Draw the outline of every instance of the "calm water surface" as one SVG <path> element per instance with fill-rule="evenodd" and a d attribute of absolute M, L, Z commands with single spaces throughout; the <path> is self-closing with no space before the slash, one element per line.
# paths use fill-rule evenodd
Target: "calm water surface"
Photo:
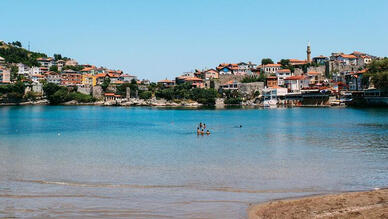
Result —
<path fill-rule="evenodd" d="M 323 108 L 199 110 L 78 106 L 26 106 L 22 107 L 0 107 L 0 217 L 22 217 L 107 218 L 244 218 L 249 204 L 273 199 L 354 190 L 369 189 L 388 186 L 388 109 L 339 109 Z M 194 132 L 199 121 L 205 122 L 212 132 L 211 136 L 197 136 Z"/>

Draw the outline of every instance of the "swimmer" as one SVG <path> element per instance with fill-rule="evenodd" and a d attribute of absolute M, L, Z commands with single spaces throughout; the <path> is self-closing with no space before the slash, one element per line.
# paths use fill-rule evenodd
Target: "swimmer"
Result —
<path fill-rule="evenodd" d="M 199 128 L 197 128 L 197 135 L 201 135 L 199 134 L 201 133 Z"/>
<path fill-rule="evenodd" d="M 202 128 L 202 122 L 200 122 L 199 127 Z"/>
<path fill-rule="evenodd" d="M 204 135 L 204 129 L 201 130 L 201 135 Z"/>
<path fill-rule="evenodd" d="M 203 127 L 205 130 L 206 128 L 206 124 L 204 122 Z"/>
<path fill-rule="evenodd" d="M 210 135 L 210 131 L 208 129 L 206 132 L 206 135 Z"/>

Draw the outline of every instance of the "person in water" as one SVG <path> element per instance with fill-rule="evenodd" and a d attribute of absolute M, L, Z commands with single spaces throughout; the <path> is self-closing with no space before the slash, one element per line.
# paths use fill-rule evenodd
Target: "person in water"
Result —
<path fill-rule="evenodd" d="M 198 126 L 197 131 L 197 135 L 200 135 L 200 128 Z"/>
<path fill-rule="evenodd" d="M 202 122 L 200 122 L 199 126 L 202 130 L 203 124 L 202 126 Z"/>
<path fill-rule="evenodd" d="M 205 130 L 206 128 L 206 124 L 204 122 L 203 127 Z"/>
<path fill-rule="evenodd" d="M 206 132 L 206 135 L 210 135 L 210 131 L 208 129 Z"/>
<path fill-rule="evenodd" d="M 205 131 L 204 133 L 204 129 L 201 130 L 201 135 L 204 135 Z"/>

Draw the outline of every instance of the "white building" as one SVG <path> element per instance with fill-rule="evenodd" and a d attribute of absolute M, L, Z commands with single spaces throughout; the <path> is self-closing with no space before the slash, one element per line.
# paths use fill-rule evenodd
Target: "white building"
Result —
<path fill-rule="evenodd" d="M 19 63 L 16 65 L 18 68 L 18 74 L 21 75 L 28 76 L 30 73 L 30 68 L 28 66 L 21 63 Z"/>
<path fill-rule="evenodd" d="M 41 73 L 41 68 L 39 67 L 34 67 L 36 66 L 32 67 L 29 69 L 29 73 L 27 74 L 32 75 L 40 75 Z"/>
<path fill-rule="evenodd" d="M 276 74 L 277 71 L 280 70 L 281 66 L 281 64 L 266 64 L 268 65 L 263 65 L 261 66 L 261 70 L 266 74 Z"/>
<path fill-rule="evenodd" d="M 48 72 L 46 75 L 47 82 L 49 83 L 53 83 L 59 85 L 61 84 L 61 75 L 58 73 L 52 72 Z"/>
<path fill-rule="evenodd" d="M 36 60 L 40 63 L 41 67 L 44 67 L 48 69 L 52 66 L 56 64 L 54 60 L 52 59 L 54 58 L 50 58 L 50 57 L 48 58 L 39 58 Z"/>
<path fill-rule="evenodd" d="M 303 88 L 309 87 L 309 78 L 306 76 L 302 75 L 298 75 L 296 76 L 291 76 L 287 78 L 284 79 L 285 83 L 285 84 L 290 91 L 294 93 L 300 93 L 300 90 Z"/>
<path fill-rule="evenodd" d="M 130 83 L 132 80 L 137 80 L 137 77 L 133 75 L 125 74 L 121 74 L 123 75 L 120 75 L 118 79 L 119 81 L 128 82 Z"/>
<path fill-rule="evenodd" d="M 36 84 L 40 83 L 40 81 L 45 79 L 45 76 L 43 75 L 38 74 L 36 75 L 31 75 L 31 79 L 33 83 L 38 83 Z"/>
<path fill-rule="evenodd" d="M 292 76 L 290 69 L 280 69 L 276 71 L 276 75 L 278 83 L 279 86 L 283 86 L 284 84 L 284 79 L 288 77 Z"/>

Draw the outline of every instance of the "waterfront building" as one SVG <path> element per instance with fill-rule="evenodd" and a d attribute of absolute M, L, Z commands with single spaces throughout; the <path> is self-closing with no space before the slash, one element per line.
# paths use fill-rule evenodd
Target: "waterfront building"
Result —
<path fill-rule="evenodd" d="M 5 59 L 4 58 L 0 56 L 0 65 L 4 64 L 5 63 Z"/>
<path fill-rule="evenodd" d="M 284 100 L 286 95 L 287 95 L 287 88 L 277 86 L 275 87 L 271 87 L 265 88 L 262 90 L 262 94 L 263 102 L 264 106 L 267 107 L 276 106 L 280 100 Z"/>
<path fill-rule="evenodd" d="M 362 82 L 363 74 L 366 73 L 366 70 L 362 70 L 360 71 L 352 72 L 348 73 L 345 77 L 346 83 L 348 86 L 350 91 L 361 91 L 364 89 L 362 85 Z"/>
<path fill-rule="evenodd" d="M 104 96 L 104 100 L 107 101 L 118 101 L 122 99 L 121 95 L 119 95 L 112 93 L 105 93 Z"/>

